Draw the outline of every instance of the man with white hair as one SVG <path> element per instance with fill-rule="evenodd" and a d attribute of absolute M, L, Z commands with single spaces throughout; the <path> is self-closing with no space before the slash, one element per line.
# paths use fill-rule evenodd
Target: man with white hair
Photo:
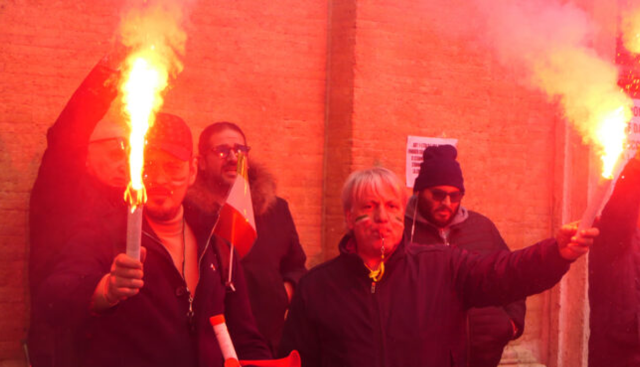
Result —
<path fill-rule="evenodd" d="M 485 257 L 447 246 L 419 246 L 406 243 L 403 237 L 406 194 L 404 186 L 395 174 L 384 168 L 377 167 L 351 173 L 344 186 L 342 198 L 348 232 L 339 244 L 340 256 L 311 270 L 300 282 L 293 298 L 281 345 L 282 355 L 296 348 L 301 354 L 303 366 L 466 366 L 466 310 L 472 307 L 506 304 L 520 298 L 544 291 L 558 282 L 569 268 L 571 262 L 586 253 L 598 231 L 592 228 L 577 235 L 575 225 L 563 225 L 556 237 L 516 252 L 501 251 Z"/>

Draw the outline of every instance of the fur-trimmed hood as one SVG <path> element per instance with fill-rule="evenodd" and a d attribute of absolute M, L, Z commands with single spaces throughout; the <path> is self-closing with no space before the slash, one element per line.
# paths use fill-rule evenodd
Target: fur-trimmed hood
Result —
<path fill-rule="evenodd" d="M 276 202 L 276 183 L 275 178 L 271 172 L 262 164 L 252 160 L 249 169 L 248 173 L 253 207 L 255 215 L 261 215 L 267 212 Z M 188 190 L 184 201 L 204 213 L 211 214 L 217 213 L 221 204 L 211 192 L 202 176 L 198 176 L 195 183 Z"/>

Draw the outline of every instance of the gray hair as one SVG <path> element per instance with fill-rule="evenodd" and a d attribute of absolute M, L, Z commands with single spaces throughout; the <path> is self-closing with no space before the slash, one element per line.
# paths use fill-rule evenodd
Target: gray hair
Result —
<path fill-rule="evenodd" d="M 376 193 L 380 192 L 382 187 L 387 187 L 392 189 L 399 197 L 403 206 L 406 206 L 407 198 L 407 194 L 403 182 L 391 170 L 381 167 L 375 167 L 367 169 L 352 172 L 347 179 L 343 187 L 342 194 L 342 201 L 344 212 L 351 210 L 355 202 L 359 200 L 367 189 L 371 189 Z"/>

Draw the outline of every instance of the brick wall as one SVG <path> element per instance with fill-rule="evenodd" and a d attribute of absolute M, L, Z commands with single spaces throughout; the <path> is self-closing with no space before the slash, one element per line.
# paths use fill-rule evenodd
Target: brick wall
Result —
<path fill-rule="evenodd" d="M 486 215 L 493 220 L 512 249 L 525 247 L 551 235 L 560 223 L 560 214 L 555 206 L 562 198 L 563 189 L 557 186 L 563 179 L 564 156 L 563 145 L 565 131 L 557 128 L 564 125 L 556 106 L 543 94 L 524 87 L 519 81 L 518 66 L 502 66 L 489 50 L 480 46 L 473 34 L 461 30 L 474 28 L 473 8 L 465 1 L 437 2 L 358 1 L 354 10 L 350 7 L 340 14 L 331 15 L 341 23 L 334 22 L 330 31 L 331 39 L 343 36 L 343 24 L 355 23 L 349 37 L 340 38 L 341 49 L 331 48 L 331 60 L 349 56 L 354 60 L 353 65 L 329 69 L 331 83 L 336 79 L 330 74 L 353 75 L 353 88 L 347 110 L 343 104 L 331 104 L 332 97 L 343 97 L 341 85 L 329 84 L 328 125 L 345 134 L 327 133 L 332 146 L 341 146 L 334 140 L 339 139 L 351 148 L 339 167 L 326 167 L 336 173 L 381 164 L 404 176 L 406 135 L 456 138 L 467 191 L 463 205 Z M 548 343 L 550 333 L 558 333 L 558 328 L 550 325 L 549 311 L 557 306 L 550 304 L 549 293 L 529 298 L 525 334 L 518 342 L 538 361 L 545 363 L 550 359 Z M 338 227 L 338 221 L 326 215 L 326 254 L 335 254 L 337 242 L 342 232 Z M 326 208 L 338 208 L 339 200 L 331 191 L 325 192 Z M 343 45 L 346 40 L 352 41 L 350 47 Z M 333 54 L 345 50 L 343 55 Z"/>
<path fill-rule="evenodd" d="M 278 178 L 279 194 L 288 200 L 311 266 L 337 254 L 337 242 L 344 230 L 339 196 L 342 183 L 351 170 L 381 164 L 404 176 L 406 135 L 457 138 L 467 193 L 463 204 L 492 218 L 511 247 L 518 249 L 550 235 L 560 220 L 565 130 L 556 108 L 542 95 L 518 84 L 517 68 L 504 67 L 468 35 L 459 31 L 460 22 L 473 23 L 467 0 L 400 2 L 396 1 L 318 0 L 298 1 L 194 1 L 189 24 L 185 68 L 166 97 L 166 109 L 184 117 L 197 136 L 207 124 L 222 120 L 237 122 L 246 132 L 253 158 L 265 164 Z M 45 144 L 45 132 L 88 71 L 108 49 L 124 1 L 85 2 L 61 1 L 12 1 L 0 3 L 0 215 L 4 222 L 0 229 L 0 367 L 22 359 L 20 344 L 28 324 L 28 299 L 26 270 L 28 197 Z M 549 309 L 556 307 L 545 295 L 528 300 L 527 330 L 522 340 L 539 361 L 546 359 L 549 336 Z"/>
<path fill-rule="evenodd" d="M 321 0 L 293 4 L 285 1 L 253 2 L 202 1 L 194 4 L 189 24 L 185 69 L 166 98 L 166 109 L 185 117 L 196 137 L 208 123 L 223 120 L 236 122 L 243 128 L 252 147 L 252 156 L 266 165 L 277 176 L 280 195 L 288 200 L 303 243 L 311 261 L 319 262 L 321 254 L 321 217 L 324 117 L 327 4 Z M 28 252 L 27 223 L 28 198 L 46 142 L 45 133 L 85 75 L 108 50 L 119 19 L 119 9 L 124 5 L 123 1 L 100 2 L 48 1 L 11 2 L 0 3 L 0 167 L 0 215 L 4 222 L 0 229 L 0 365 L 22 359 L 21 341 L 28 324 L 28 300 L 26 262 Z"/>

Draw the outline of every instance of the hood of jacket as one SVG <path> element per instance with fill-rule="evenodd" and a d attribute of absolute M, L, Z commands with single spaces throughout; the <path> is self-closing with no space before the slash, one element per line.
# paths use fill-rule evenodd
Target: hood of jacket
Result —
<path fill-rule="evenodd" d="M 410 197 L 405 212 L 405 217 L 408 218 L 411 223 L 411 227 L 409 233 L 413 233 L 414 227 L 417 222 L 430 226 L 436 229 L 441 229 L 429 221 L 423 216 L 420 213 L 417 207 L 418 203 L 418 196 L 419 195 L 415 194 Z M 467 220 L 469 216 L 469 212 L 464 206 L 460 205 L 458 210 L 451 222 L 443 229 L 448 229 Z"/>

